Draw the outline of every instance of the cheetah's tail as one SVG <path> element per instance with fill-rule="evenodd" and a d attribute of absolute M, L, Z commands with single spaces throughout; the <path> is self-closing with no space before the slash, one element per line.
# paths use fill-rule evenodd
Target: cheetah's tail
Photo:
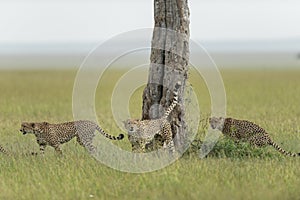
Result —
<path fill-rule="evenodd" d="M 181 85 L 181 82 L 177 82 L 175 86 L 175 88 L 173 92 L 173 100 L 171 104 L 168 108 L 164 115 L 164 119 L 165 117 L 166 119 L 173 110 L 178 103 L 178 90 Z"/>
<path fill-rule="evenodd" d="M 107 138 L 108 138 L 112 140 L 121 140 L 125 137 L 124 136 L 123 134 L 118 134 L 120 135 L 116 137 L 105 132 L 101 127 L 97 126 L 96 129 L 103 135 Z"/>
<path fill-rule="evenodd" d="M 278 151 L 283 154 L 287 156 L 295 157 L 300 156 L 300 153 L 296 153 L 288 152 L 283 149 L 277 144 L 275 142 L 271 142 L 271 145 Z"/>
<path fill-rule="evenodd" d="M 6 155 L 10 155 L 10 153 L 1 146 L 0 147 L 0 152 L 1 152 Z"/>

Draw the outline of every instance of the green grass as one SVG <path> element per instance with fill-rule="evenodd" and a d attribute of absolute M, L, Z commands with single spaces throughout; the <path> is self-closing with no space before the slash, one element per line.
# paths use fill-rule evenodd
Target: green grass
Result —
<path fill-rule="evenodd" d="M 18 131 L 22 121 L 37 121 L 60 122 L 72 120 L 72 92 L 74 80 L 76 75 L 76 71 L 0 71 L 0 129 L 1 145 L 15 154 L 12 158 L 0 154 L 0 199 L 152 199 L 299 199 L 300 193 L 299 187 L 300 183 L 300 159 L 285 157 L 276 152 L 271 148 L 256 149 L 246 144 L 236 144 L 229 140 L 222 138 L 207 158 L 203 159 L 198 158 L 197 151 L 199 146 L 197 140 L 183 157 L 171 165 L 161 170 L 143 174 L 134 174 L 119 172 L 104 165 L 89 156 L 85 149 L 78 145 L 74 140 L 62 146 L 64 156 L 58 157 L 51 147 L 47 148 L 44 157 L 23 155 L 33 151 L 38 151 L 38 146 L 33 135 L 24 136 Z M 257 123 L 269 131 L 273 138 L 287 150 L 296 152 L 300 150 L 300 70 L 232 70 L 228 69 L 222 71 L 227 97 L 227 114 L 235 118 L 248 119 Z M 97 90 L 95 103 L 99 124 L 107 131 L 116 135 L 122 131 L 113 120 L 110 104 L 110 100 L 114 84 L 124 72 L 111 70 L 106 73 Z M 192 70 L 190 76 L 190 81 L 198 95 L 202 119 L 209 114 L 210 104 L 208 92 L 202 79 Z M 140 118 L 141 113 L 141 88 L 132 96 L 130 109 L 134 117 Z M 131 149 L 128 140 L 114 143 L 124 149 Z M 201 127 L 198 131 L 197 139 L 202 140 L 204 136 L 204 131 Z"/>

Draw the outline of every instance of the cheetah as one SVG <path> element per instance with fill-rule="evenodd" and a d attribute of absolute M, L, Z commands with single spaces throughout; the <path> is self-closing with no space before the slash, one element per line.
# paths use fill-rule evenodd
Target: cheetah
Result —
<path fill-rule="evenodd" d="M 267 132 L 262 128 L 256 124 L 252 122 L 245 120 L 241 120 L 230 118 L 217 117 L 213 117 L 208 120 L 212 129 L 217 129 L 221 131 L 225 136 L 230 136 L 228 137 L 232 138 L 237 141 L 242 141 L 249 142 L 251 145 L 259 147 L 263 147 L 269 145 L 273 146 L 276 150 L 283 154 L 287 156 L 291 156 L 293 157 L 300 156 L 300 153 L 294 153 L 288 152 L 283 149 L 277 144 L 273 141 Z"/>
<path fill-rule="evenodd" d="M 175 89 L 173 93 L 173 100 L 171 104 L 166 111 L 162 117 L 158 119 L 145 120 L 133 119 L 128 119 L 123 122 L 126 129 L 128 133 L 128 140 L 130 141 L 132 148 L 132 152 L 137 153 L 145 153 L 147 149 L 155 150 L 156 146 L 161 146 L 165 149 L 168 147 L 170 151 L 174 154 L 175 150 L 171 125 L 167 118 L 176 106 L 178 103 L 178 89 L 181 84 L 180 82 L 175 85 Z"/>
<path fill-rule="evenodd" d="M 76 121 L 57 124 L 51 124 L 47 122 L 35 123 L 30 123 L 26 122 L 22 123 L 20 131 L 24 134 L 31 133 L 35 135 L 38 143 L 40 147 L 41 154 L 44 154 L 44 151 L 47 145 L 54 147 L 55 151 L 62 155 L 62 150 L 60 149 L 60 145 L 67 142 L 76 137 L 77 141 L 80 145 L 85 147 L 91 152 L 95 152 L 96 148 L 93 146 L 92 141 L 95 135 L 96 130 L 106 137 L 112 140 L 121 140 L 125 137 L 122 133 L 117 137 L 110 135 L 106 133 L 95 123 L 91 121 L 85 120 L 79 120 L 81 121 Z"/>

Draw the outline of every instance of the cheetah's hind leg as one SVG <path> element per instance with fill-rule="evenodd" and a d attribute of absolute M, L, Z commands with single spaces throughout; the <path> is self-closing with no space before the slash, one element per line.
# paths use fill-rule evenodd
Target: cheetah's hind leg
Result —
<path fill-rule="evenodd" d="M 91 142 L 87 142 L 85 145 L 85 147 L 89 152 L 90 153 L 92 154 L 97 153 L 97 149 Z"/>
<path fill-rule="evenodd" d="M 174 156 L 176 152 L 175 150 L 175 146 L 173 141 L 172 134 L 171 124 L 167 122 L 167 123 L 164 124 L 162 128 L 162 132 L 165 138 L 165 140 L 163 146 L 164 149 L 168 149 L 173 156 Z"/>
<path fill-rule="evenodd" d="M 92 144 L 92 138 L 85 137 L 84 139 L 79 139 L 81 138 L 77 136 L 77 141 L 81 146 L 85 147 L 88 151 L 88 152 L 93 154 L 97 152 L 97 148 Z"/>
<path fill-rule="evenodd" d="M 260 147 L 258 148 L 263 147 L 269 145 L 270 141 L 270 140 L 267 136 L 263 135 L 256 135 L 254 136 L 253 136 L 249 139 L 250 145 L 257 147 Z"/>

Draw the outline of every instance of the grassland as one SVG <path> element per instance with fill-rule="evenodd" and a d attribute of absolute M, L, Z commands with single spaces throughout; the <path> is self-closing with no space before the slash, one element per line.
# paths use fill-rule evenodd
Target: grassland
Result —
<path fill-rule="evenodd" d="M 46 149 L 46 156 L 27 156 L 22 154 L 39 150 L 33 135 L 23 136 L 18 130 L 22 121 L 39 121 L 60 122 L 72 120 L 72 92 L 75 75 L 76 71 L 0 71 L 0 144 L 15 154 L 12 158 L 0 154 L 0 199 L 175 199 L 300 199 L 300 186 L 300 159 L 284 157 L 269 148 L 258 150 L 254 149 L 254 153 L 249 152 L 250 147 L 246 147 L 243 151 L 222 139 L 218 144 L 214 152 L 206 159 L 199 159 L 194 149 L 190 149 L 189 153 L 171 165 L 161 170 L 143 174 L 133 174 L 120 172 L 105 166 L 91 157 L 86 151 L 73 140 L 63 146 L 64 157 L 57 157 L 52 148 Z M 271 133 L 275 141 L 291 151 L 300 151 L 300 70 L 222 70 L 222 74 L 227 94 L 227 114 L 232 117 L 247 119 L 257 122 Z M 110 106 L 110 100 L 113 87 L 124 71 L 112 71 L 105 72 L 104 78 L 100 83 L 96 95 L 96 109 L 100 125 L 110 133 L 118 133 L 122 130 L 116 125 L 113 119 Z M 193 70 L 190 75 L 190 81 L 198 94 L 200 105 L 200 109 L 204 115 L 208 114 L 210 106 L 209 96 L 203 81 Z M 141 110 L 141 88 L 132 96 L 130 109 L 135 117 L 139 117 Z M 116 144 L 125 149 L 129 149 L 129 143 L 125 141 Z M 202 138 L 204 131 L 200 129 L 198 139 Z"/>

